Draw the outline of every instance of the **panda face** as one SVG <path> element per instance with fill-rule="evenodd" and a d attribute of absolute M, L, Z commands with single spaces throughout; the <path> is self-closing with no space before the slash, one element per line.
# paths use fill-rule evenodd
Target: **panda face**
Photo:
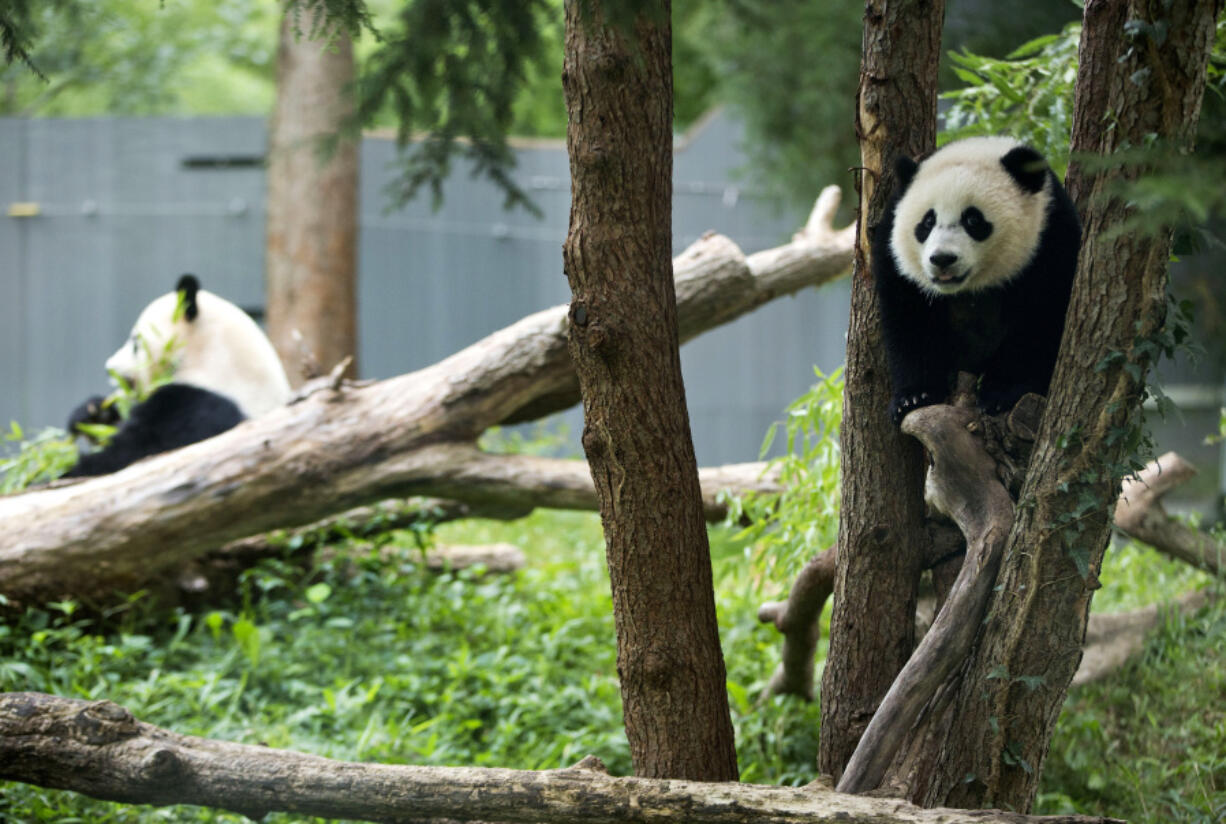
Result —
<path fill-rule="evenodd" d="M 899 273 L 916 284 L 922 291 L 936 296 L 978 291 L 1002 285 L 1024 269 L 1038 247 L 1051 194 L 1045 171 L 1022 167 L 1021 178 L 1014 170 L 1023 154 L 1028 160 L 1034 154 L 1009 138 L 972 138 L 949 144 L 921 164 L 895 208 L 890 245 Z"/>
<path fill-rule="evenodd" d="M 190 282 L 190 291 L 184 292 L 185 275 L 177 290 L 158 297 L 141 312 L 127 340 L 106 362 L 106 370 L 124 379 L 144 394 L 150 390 L 155 377 L 169 375 L 175 383 L 188 384 L 226 397 L 234 402 L 245 417 L 254 417 L 286 403 L 290 395 L 290 386 L 278 356 L 259 326 L 239 306 L 200 288 L 193 277 Z"/>
<path fill-rule="evenodd" d="M 187 322 L 175 311 L 178 304 L 178 294 L 173 292 L 158 298 L 145 308 L 134 325 L 127 340 L 106 362 L 106 369 L 143 393 L 148 392 L 157 375 L 177 372 L 178 355 L 190 333 Z"/>

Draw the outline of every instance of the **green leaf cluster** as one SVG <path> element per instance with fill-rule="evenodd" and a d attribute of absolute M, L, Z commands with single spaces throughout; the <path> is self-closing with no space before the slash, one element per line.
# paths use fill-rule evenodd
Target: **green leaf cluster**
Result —
<path fill-rule="evenodd" d="M 394 24 L 381 30 L 381 44 L 365 60 L 358 89 L 357 126 L 389 113 L 396 120 L 397 140 L 405 155 L 399 177 L 388 186 L 394 203 L 405 203 L 424 186 L 430 189 L 436 206 L 441 202 L 443 183 L 457 158 L 468 160 L 473 174 L 489 177 L 506 193 L 505 207 L 519 206 L 537 210 L 510 174 L 515 159 L 506 139 L 514 118 L 514 104 L 529 66 L 541 60 L 546 42 L 542 35 L 547 17 L 556 8 L 545 0 L 416 0 L 403 6 Z"/>
<path fill-rule="evenodd" d="M 132 3 L 125 0 L 56 0 L 31 4 L 21 0 L 0 13 L 0 37 L 6 21 L 16 21 L 13 28 L 21 33 L 28 62 L 15 54 L 0 69 L 0 115 L 73 116 L 173 114 L 222 114 L 267 112 L 271 107 L 277 7 L 273 4 L 254 4 L 241 0 L 180 0 L 164 3 Z"/>
<path fill-rule="evenodd" d="M 1002 60 L 963 51 L 949 54 L 955 76 L 966 85 L 941 96 L 951 104 L 945 113 L 945 128 L 939 139 L 942 143 L 970 136 L 1007 134 L 1026 142 L 1044 155 L 1060 177 L 1064 177 L 1067 167 L 1081 23 L 1070 23 L 1059 33 L 1034 39 L 1015 50 Z"/>
<path fill-rule="evenodd" d="M 789 580 L 818 552 L 833 544 L 837 534 L 840 507 L 839 474 L 841 453 L 838 437 L 842 418 L 843 372 L 841 368 L 827 376 L 815 368 L 817 380 L 806 393 L 788 406 L 784 422 L 771 424 L 760 452 L 766 456 L 782 430 L 784 453 L 770 462 L 773 470 L 779 473 L 782 489 L 779 493 L 751 493 L 730 502 L 728 524 L 749 523 L 737 537 L 750 542 L 752 558 L 761 569 L 765 580 Z"/>
<path fill-rule="evenodd" d="M 47 427 L 29 438 L 17 421 L 11 421 L 9 430 L 2 439 L 12 449 L 8 457 L 0 457 L 0 495 L 19 491 L 33 484 L 48 482 L 60 476 L 77 462 L 78 451 L 74 441 L 62 429 Z"/>

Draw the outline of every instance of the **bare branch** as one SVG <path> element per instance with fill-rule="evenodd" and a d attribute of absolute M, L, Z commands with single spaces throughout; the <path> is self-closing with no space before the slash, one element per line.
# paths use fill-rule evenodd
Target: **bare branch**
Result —
<path fill-rule="evenodd" d="M 1161 499 L 1166 492 L 1191 478 L 1198 470 L 1175 452 L 1168 452 L 1148 464 L 1137 476 L 1126 478 L 1115 511 L 1115 526 L 1124 533 L 1169 555 L 1218 576 L 1226 575 L 1226 549 L 1211 537 L 1172 518 L 1165 511 Z"/>
<path fill-rule="evenodd" d="M 773 624 L 784 637 L 781 661 L 768 686 L 768 692 L 799 695 L 810 701 L 814 698 L 814 657 L 820 637 L 819 616 L 833 590 L 837 546 L 831 546 L 810 560 L 799 573 L 786 601 L 768 603 L 761 606 L 757 615 L 760 622 Z"/>

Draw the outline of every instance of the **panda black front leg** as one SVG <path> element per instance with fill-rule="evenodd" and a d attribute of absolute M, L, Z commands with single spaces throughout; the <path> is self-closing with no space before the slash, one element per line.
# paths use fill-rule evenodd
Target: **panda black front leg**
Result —
<path fill-rule="evenodd" d="M 978 406 L 985 414 L 994 416 L 1011 411 L 1023 395 L 1036 390 L 1015 383 L 1004 385 L 990 384 L 986 377 L 981 383 L 978 395 Z"/>

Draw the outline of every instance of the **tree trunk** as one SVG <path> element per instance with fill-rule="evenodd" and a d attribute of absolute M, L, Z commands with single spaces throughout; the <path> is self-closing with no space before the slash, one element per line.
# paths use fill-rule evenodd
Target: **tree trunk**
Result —
<path fill-rule="evenodd" d="M 302 817 L 389 822 L 532 822 L 536 824 L 672 824 L 874 824 L 885 821 L 908 824 L 1118 824 L 1112 819 L 1076 816 L 1032 817 L 1003 812 L 962 814 L 949 810 L 924 810 L 898 800 L 848 796 L 819 789 L 610 777 L 591 755 L 570 769 L 539 771 L 352 763 L 263 746 L 237 744 L 177 734 L 135 719 L 125 708 L 107 701 L 85 701 L 33 693 L 0 693 L 0 780 L 16 780 L 134 804 L 196 804 L 237 812 L 258 821 L 270 812 L 283 811 Z"/>
<path fill-rule="evenodd" d="M 353 355 L 347 375 L 357 375 L 356 309 L 358 190 L 358 143 L 352 138 L 339 139 L 346 122 L 353 114 L 352 89 L 355 73 L 352 45 L 348 35 L 339 31 L 333 40 L 312 39 L 295 31 L 294 13 L 286 12 L 281 23 L 278 52 L 276 103 L 269 127 L 268 194 L 266 241 L 267 332 L 294 386 Z"/>
<path fill-rule="evenodd" d="M 973 807 L 998 805 L 1024 811 L 1031 807 L 1054 726 L 1080 657 L 1090 602 L 1110 528 L 1110 518 L 1139 417 L 1144 374 L 1164 320 L 1170 229 L 1148 234 L 1135 230 L 1112 234 L 1133 211 L 1111 186 L 1144 173 L 1138 166 L 1092 172 L 1073 163 L 1068 184 L 1084 220 L 1083 244 L 1065 332 L 1045 416 L 1039 431 L 981 641 L 963 668 L 961 681 L 947 686 L 917 725 L 886 779 L 886 785 L 922 804 Z M 1073 158 L 1145 145 L 1152 135 L 1173 151 L 1190 151 L 1204 90 L 1206 62 L 1222 2 L 1091 0 L 1085 8 L 1072 147 Z"/>
<path fill-rule="evenodd" d="M 819 770 L 839 777 L 877 706 L 912 651 L 917 582 L 925 547 L 922 452 L 917 441 L 902 435 L 887 413 L 891 391 L 869 258 L 869 239 L 894 188 L 893 161 L 900 153 L 915 157 L 931 151 L 935 143 L 937 71 L 944 0 L 867 1 L 856 127 L 861 138 L 860 219 L 853 278 L 842 430 L 842 500 L 830 645 L 823 678 Z"/>
<path fill-rule="evenodd" d="M 573 295 L 569 346 L 581 387 L 585 422 L 582 440 L 598 493 L 612 588 L 625 726 L 637 775 L 719 781 L 736 779 L 737 767 L 716 618 L 708 544 L 680 366 L 676 299 L 670 272 L 672 185 L 672 88 L 670 2 L 653 4 L 628 26 L 614 27 L 597 3 L 582 13 L 578 0 L 567 1 L 564 75 L 572 188 L 571 226 L 564 247 L 564 264 Z"/>

